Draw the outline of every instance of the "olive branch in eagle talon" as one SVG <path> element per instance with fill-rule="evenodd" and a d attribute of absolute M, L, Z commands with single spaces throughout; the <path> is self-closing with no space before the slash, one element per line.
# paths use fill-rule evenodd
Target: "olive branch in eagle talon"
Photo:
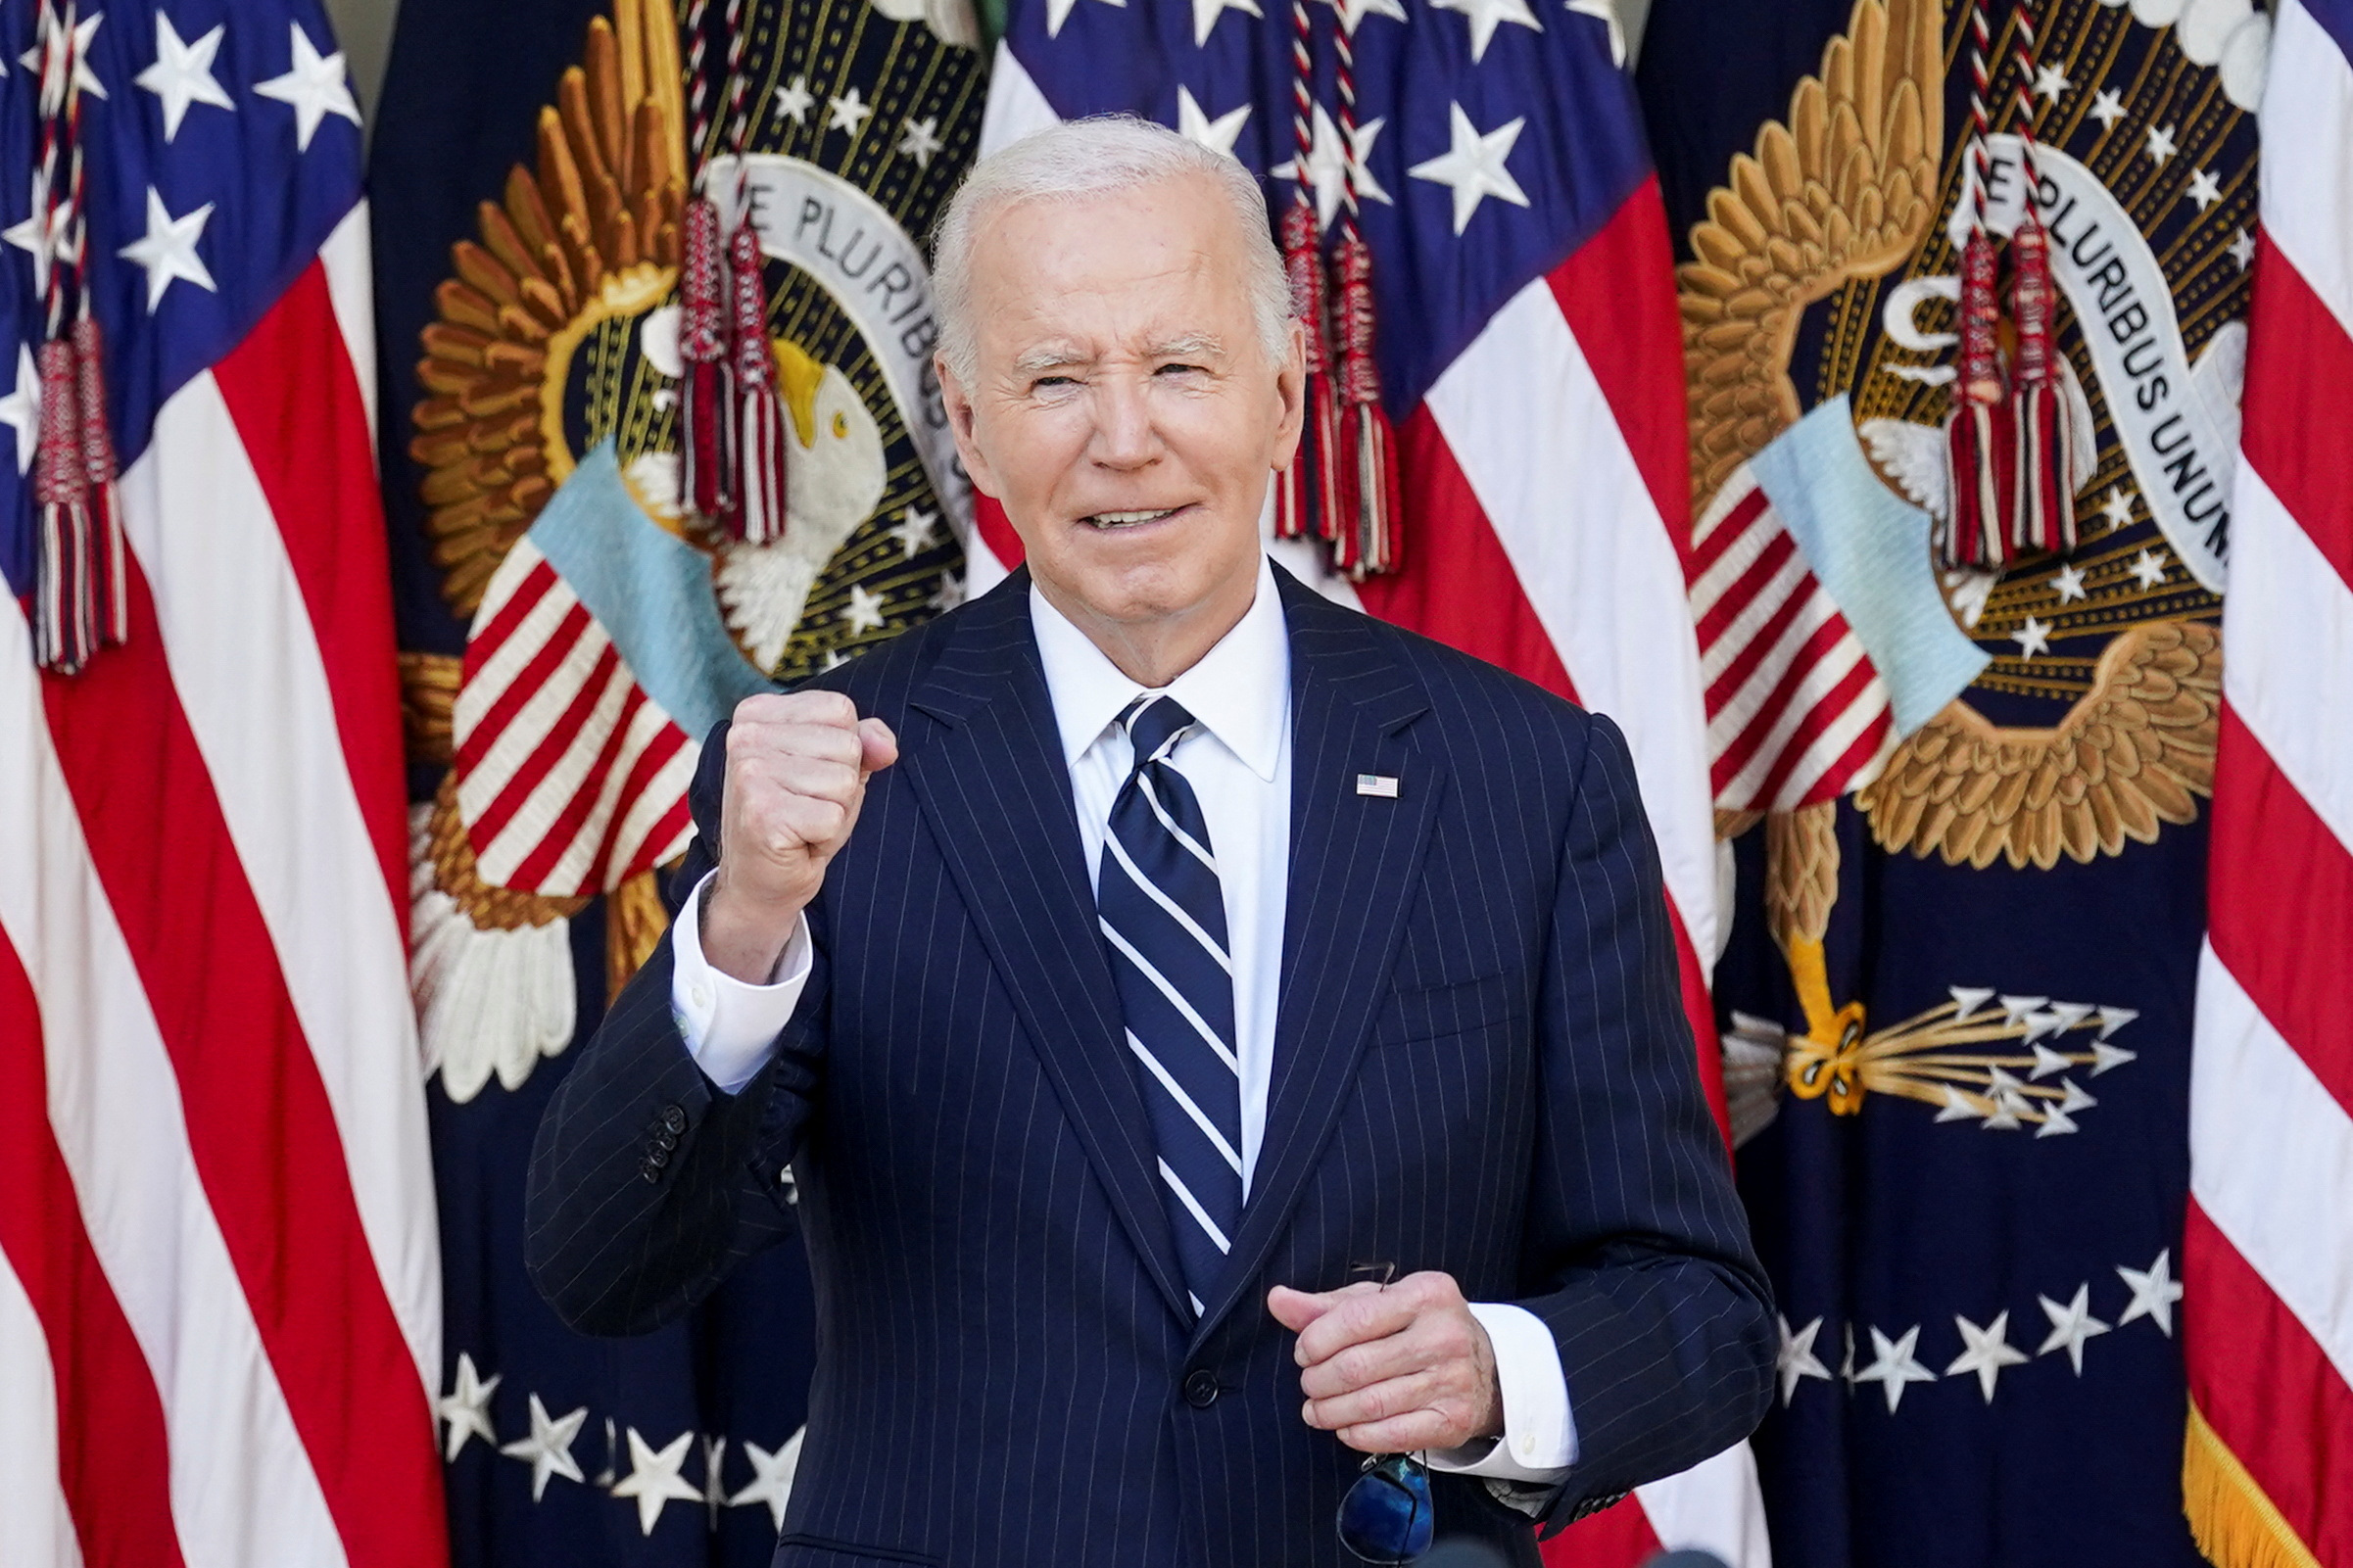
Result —
<path fill-rule="evenodd" d="M 2099 1103 L 2074 1079 L 2077 1072 L 2092 1078 L 2135 1059 L 2138 1053 L 2111 1043 L 2111 1035 L 2137 1017 L 2137 1009 L 2052 1000 L 2043 996 L 2000 995 L 1989 988 L 1952 986 L 1949 1000 L 1890 1027 L 1865 1033 L 1856 1008 L 1835 1042 L 1798 1034 L 1788 1037 L 1783 1072 L 1790 1090 L 1802 1099 L 1825 1098 L 1834 1115 L 1857 1115 L 1869 1093 L 1893 1094 L 1938 1106 L 1938 1121 L 1975 1119 L 1991 1130 L 2018 1130 L 2034 1125 L 2040 1138 L 2078 1130 L 2074 1117 Z"/>

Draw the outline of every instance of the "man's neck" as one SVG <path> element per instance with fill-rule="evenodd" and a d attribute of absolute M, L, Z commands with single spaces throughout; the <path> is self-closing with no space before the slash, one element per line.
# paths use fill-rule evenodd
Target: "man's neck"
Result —
<path fill-rule="evenodd" d="M 1120 672 L 1148 689 L 1163 689 L 1190 669 L 1239 624 L 1255 602 L 1259 576 L 1255 571 L 1234 590 L 1225 587 L 1198 605 L 1173 616 L 1146 621 L 1125 621 L 1102 617 L 1046 582 L 1036 585 L 1049 603 L 1086 637 Z"/>

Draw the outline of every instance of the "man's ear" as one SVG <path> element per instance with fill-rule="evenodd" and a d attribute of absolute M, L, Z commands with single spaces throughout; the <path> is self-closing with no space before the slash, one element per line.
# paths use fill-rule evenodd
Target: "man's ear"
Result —
<path fill-rule="evenodd" d="M 1289 323 L 1286 353 L 1277 367 L 1276 389 L 1280 409 L 1273 448 L 1272 466 L 1278 471 L 1287 469 L 1296 456 L 1303 429 L 1305 386 L 1305 329 L 1303 323 L 1294 318 Z"/>
<path fill-rule="evenodd" d="M 990 469 L 976 439 L 976 409 L 969 392 L 951 370 L 947 356 L 942 352 L 935 354 L 934 364 L 950 429 L 963 466 L 978 491 L 992 498 L 1002 499 Z"/>

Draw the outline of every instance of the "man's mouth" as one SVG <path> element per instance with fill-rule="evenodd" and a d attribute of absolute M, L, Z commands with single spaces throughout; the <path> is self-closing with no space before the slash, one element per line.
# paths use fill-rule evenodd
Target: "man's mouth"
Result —
<path fill-rule="evenodd" d="M 1183 507 L 1139 510 L 1106 511 L 1084 516 L 1080 521 L 1099 531 L 1110 531 L 1140 526 L 1159 521 L 1183 509 Z"/>

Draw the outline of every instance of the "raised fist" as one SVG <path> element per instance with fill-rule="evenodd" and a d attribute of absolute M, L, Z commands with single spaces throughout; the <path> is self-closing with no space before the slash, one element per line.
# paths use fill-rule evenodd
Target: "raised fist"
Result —
<path fill-rule="evenodd" d="M 896 737 L 879 718 L 860 719 L 850 698 L 831 690 L 753 695 L 738 705 L 729 734 L 718 873 L 699 926 L 704 955 L 718 970 L 751 983 L 767 983 L 802 911 L 819 890 L 828 865 L 854 829 L 869 775 L 896 761 Z"/>

